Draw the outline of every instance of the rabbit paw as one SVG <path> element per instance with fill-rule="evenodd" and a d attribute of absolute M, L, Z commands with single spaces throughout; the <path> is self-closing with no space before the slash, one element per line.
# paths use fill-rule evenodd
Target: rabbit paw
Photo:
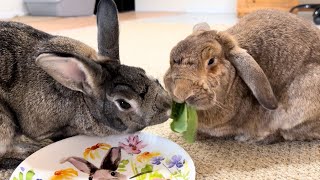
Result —
<path fill-rule="evenodd" d="M 251 137 L 245 134 L 241 134 L 241 135 L 234 136 L 236 137 L 234 139 L 239 142 L 245 142 L 249 140 L 250 138 Z"/>
<path fill-rule="evenodd" d="M 31 154 L 40 149 L 43 147 L 47 146 L 47 145 L 52 143 L 53 141 L 49 139 L 45 139 L 40 141 L 36 141 L 24 135 L 19 135 L 15 137 L 14 142 L 12 148 L 10 157 L 23 159 L 27 157 Z"/>
<path fill-rule="evenodd" d="M 33 153 L 41 148 L 40 146 L 32 144 L 22 143 L 18 143 L 20 144 L 14 144 L 12 148 L 10 157 L 22 159 L 24 159 L 26 158 Z"/>
<path fill-rule="evenodd" d="M 11 144 L 7 141 L 5 140 L 0 140 L 0 157 L 6 153 L 9 145 Z"/>
<path fill-rule="evenodd" d="M 234 139 L 239 142 L 242 142 L 250 144 L 260 144 L 258 143 L 264 139 L 264 137 L 256 136 L 251 136 L 247 134 L 243 134 L 235 136 L 235 138 Z"/>
<path fill-rule="evenodd" d="M 38 142 L 38 143 L 40 147 L 44 147 L 48 145 L 53 143 L 54 141 L 50 139 L 44 139 Z"/>
<path fill-rule="evenodd" d="M 19 144 L 19 143 L 26 144 L 30 144 L 42 147 L 46 146 L 54 142 L 50 139 L 44 139 L 39 141 L 35 140 L 34 140 L 30 138 L 25 135 L 20 135 L 15 137 L 15 142 Z"/>
<path fill-rule="evenodd" d="M 246 134 L 242 134 L 237 136 L 235 136 L 235 140 L 239 141 L 240 142 L 244 142 L 250 144 L 255 144 L 264 145 L 271 144 L 283 141 L 284 140 L 280 133 L 276 132 L 275 133 L 269 134 L 265 136 L 251 136 Z"/>

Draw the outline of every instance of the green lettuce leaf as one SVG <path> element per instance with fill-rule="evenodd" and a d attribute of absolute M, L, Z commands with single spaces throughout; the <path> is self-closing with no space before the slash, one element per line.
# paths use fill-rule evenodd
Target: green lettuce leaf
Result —
<path fill-rule="evenodd" d="M 193 143 L 195 141 L 197 129 L 198 123 L 198 119 L 196 110 L 193 108 L 188 106 L 187 109 L 187 129 L 183 134 L 184 139 L 189 143 Z"/>
<path fill-rule="evenodd" d="M 170 125 L 172 131 L 179 133 L 181 133 L 187 130 L 187 111 L 186 104 L 184 104 L 174 103 L 172 107 L 172 112 L 171 117 L 173 120 Z"/>
<path fill-rule="evenodd" d="M 185 140 L 189 143 L 193 143 L 195 140 L 196 133 L 197 131 L 198 119 L 196 110 L 193 108 L 184 103 L 179 103 L 173 102 L 171 117 L 173 120 L 170 125 L 172 131 L 179 133 L 182 133 Z"/>

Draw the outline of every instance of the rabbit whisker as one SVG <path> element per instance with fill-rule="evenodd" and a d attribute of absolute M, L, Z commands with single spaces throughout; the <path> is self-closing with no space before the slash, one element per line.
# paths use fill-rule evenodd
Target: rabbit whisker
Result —
<path fill-rule="evenodd" d="M 172 77 L 174 81 L 179 80 L 188 80 L 192 82 L 196 81 L 194 79 L 187 76 L 183 76 L 179 75 L 180 76 L 174 76 Z"/>
<path fill-rule="evenodd" d="M 215 100 L 214 101 L 213 100 L 214 104 L 222 109 L 226 110 L 230 110 L 228 108 L 223 105 L 221 105 L 223 104 Z"/>
<path fill-rule="evenodd" d="M 214 78 L 217 84 L 217 86 L 220 86 L 220 82 L 216 76 L 214 76 Z"/>

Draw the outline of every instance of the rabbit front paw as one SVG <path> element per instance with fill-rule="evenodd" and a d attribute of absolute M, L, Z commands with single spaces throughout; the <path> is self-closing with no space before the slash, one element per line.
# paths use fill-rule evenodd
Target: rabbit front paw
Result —
<path fill-rule="evenodd" d="M 5 140 L 0 140 L 0 157 L 4 155 L 7 151 L 8 148 L 10 144 L 11 143 Z"/>
<path fill-rule="evenodd" d="M 264 139 L 264 137 L 258 136 L 253 136 L 246 134 L 242 134 L 235 136 L 234 140 L 235 139 L 236 141 L 250 144 L 260 144 L 258 143 Z"/>
<path fill-rule="evenodd" d="M 49 145 L 53 143 L 54 141 L 50 139 L 44 139 L 38 142 L 38 143 L 40 147 L 44 147 Z"/>
<path fill-rule="evenodd" d="M 242 134 L 235 136 L 235 138 L 234 139 L 239 142 L 245 142 L 249 140 L 250 138 L 250 136 L 246 134 Z"/>
<path fill-rule="evenodd" d="M 283 141 L 284 140 L 280 133 L 281 132 L 276 132 L 268 134 L 269 133 L 264 136 L 251 136 L 247 134 L 236 135 L 234 139 L 240 142 L 244 142 L 250 144 L 255 144 L 264 145 L 271 144 Z"/>
<path fill-rule="evenodd" d="M 49 139 L 45 139 L 40 141 L 36 141 L 30 138 L 25 135 L 17 135 L 14 140 L 11 151 L 11 153 L 10 157 L 21 159 L 25 159 L 26 158 L 33 153 L 38 150 L 52 143 L 53 141 Z"/>

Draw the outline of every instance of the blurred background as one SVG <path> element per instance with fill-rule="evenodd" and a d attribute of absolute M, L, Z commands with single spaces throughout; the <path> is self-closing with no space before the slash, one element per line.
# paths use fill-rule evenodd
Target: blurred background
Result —
<path fill-rule="evenodd" d="M 120 20 L 142 19 L 153 22 L 194 23 L 201 21 L 208 21 L 212 24 L 232 24 L 236 22 L 238 18 L 254 10 L 264 8 L 274 8 L 288 11 L 293 7 L 299 4 L 320 4 L 320 0 L 225 0 L 221 1 L 217 0 L 115 0 L 120 14 Z M 0 5 L 0 19 L 5 20 L 13 20 L 31 24 L 41 29 L 45 26 L 49 30 L 55 30 L 60 28 L 54 27 L 55 22 L 59 24 L 61 28 L 71 28 L 92 25 L 96 22 L 92 16 L 95 0 L 1 0 Z M 312 21 L 314 9 L 299 9 L 294 12 Z M 42 22 L 50 25 L 41 25 Z M 65 20 L 61 20 L 64 16 Z"/>
<path fill-rule="evenodd" d="M 210 25 L 212 29 L 221 30 L 225 30 L 234 24 L 244 15 L 258 9 L 269 8 L 279 9 L 288 12 L 295 6 L 302 4 L 320 4 L 320 0 L 114 0 L 117 5 L 119 13 L 120 29 L 120 53 L 121 61 L 126 64 L 141 67 L 161 81 L 163 74 L 169 66 L 168 62 L 170 51 L 175 44 L 190 34 L 194 25 L 200 22 L 206 22 Z M 67 36 L 82 41 L 97 50 L 96 34 L 97 32 L 96 25 L 96 18 L 93 13 L 96 0 L 0 0 L 0 19 L 5 20 L 18 21 L 32 26 L 43 31 L 53 34 Z M 293 12 L 305 18 L 312 22 L 315 8 L 308 9 L 304 8 L 296 8 Z"/>

